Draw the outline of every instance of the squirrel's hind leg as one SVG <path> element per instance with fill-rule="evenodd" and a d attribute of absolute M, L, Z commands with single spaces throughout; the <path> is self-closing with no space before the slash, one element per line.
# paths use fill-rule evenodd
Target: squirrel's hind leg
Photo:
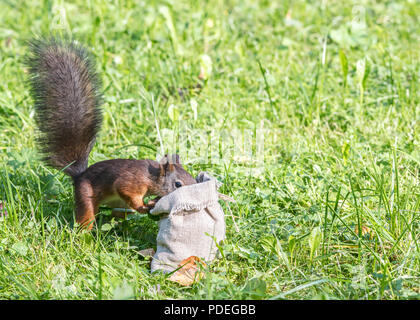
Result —
<path fill-rule="evenodd" d="M 76 221 L 79 225 L 88 230 L 91 230 L 95 221 L 95 216 L 98 211 L 99 204 L 98 204 L 91 184 L 88 180 L 84 180 L 76 185 L 75 188 L 76 215 Z"/>

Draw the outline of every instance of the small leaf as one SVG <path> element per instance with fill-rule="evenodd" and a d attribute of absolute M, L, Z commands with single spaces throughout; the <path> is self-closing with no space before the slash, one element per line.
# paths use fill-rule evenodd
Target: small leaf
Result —
<path fill-rule="evenodd" d="M 364 75 L 362 81 L 362 85 L 364 89 L 366 89 L 366 85 L 367 79 L 370 73 L 370 65 L 366 60 L 365 66 L 365 70 Z"/>
<path fill-rule="evenodd" d="M 177 106 L 173 104 L 171 104 L 168 109 L 168 115 L 171 120 L 173 122 L 178 120 L 179 116 L 179 111 Z"/>
<path fill-rule="evenodd" d="M 331 30 L 330 35 L 333 41 L 337 43 L 342 46 L 351 46 L 355 43 L 349 32 L 346 26 L 341 26 L 340 28 L 333 30 Z"/>
<path fill-rule="evenodd" d="M 101 231 L 108 231 L 112 229 L 112 228 L 111 224 L 107 223 L 103 224 L 101 227 Z"/>
<path fill-rule="evenodd" d="M 208 79 L 211 75 L 212 71 L 212 61 L 211 57 L 206 54 L 202 54 L 200 58 L 200 73 L 199 78 L 204 80 Z"/>
<path fill-rule="evenodd" d="M 260 244 L 263 249 L 269 254 L 274 253 L 276 253 L 276 239 L 272 236 L 268 236 L 261 239 Z"/>
<path fill-rule="evenodd" d="M 349 159 L 350 150 L 350 146 L 348 142 L 347 141 L 345 142 L 344 143 L 342 147 L 342 155 L 344 163 L 345 166 L 347 163 L 348 157 Z"/>
<path fill-rule="evenodd" d="M 243 291 L 248 294 L 249 294 L 251 299 L 263 299 L 266 295 L 267 286 L 265 281 L 261 279 L 256 278 L 252 278 L 246 285 Z"/>
<path fill-rule="evenodd" d="M 343 74 L 343 85 L 345 88 L 347 84 L 348 66 L 348 61 L 346 56 L 343 50 L 340 49 L 339 54 L 341 66 Z"/>
<path fill-rule="evenodd" d="M 27 243 L 22 242 L 18 242 L 14 244 L 13 244 L 11 248 L 13 250 L 20 255 L 25 256 L 26 256 L 27 252 L 28 252 L 28 248 L 26 244 Z"/>
<path fill-rule="evenodd" d="M 193 256 L 186 259 L 185 259 L 177 266 L 181 267 L 169 277 L 170 281 L 176 282 L 183 286 L 189 286 L 198 281 L 205 276 L 203 272 L 199 271 L 199 265 L 207 266 L 200 258 Z"/>
<path fill-rule="evenodd" d="M 310 261 L 312 262 L 314 255 L 316 251 L 320 244 L 321 240 L 321 230 L 319 227 L 315 227 L 312 231 L 308 239 L 310 248 Z"/>
<path fill-rule="evenodd" d="M 359 83 L 363 88 L 364 90 L 366 87 L 366 81 L 368 76 L 370 72 L 370 67 L 366 59 L 361 59 L 357 61 L 356 66 L 356 73 L 357 79 Z"/>
<path fill-rule="evenodd" d="M 116 300 L 124 300 L 133 299 L 134 297 L 134 291 L 132 286 L 130 285 L 125 281 L 124 281 L 114 289 L 113 294 L 113 299 Z"/>
<path fill-rule="evenodd" d="M 296 244 L 296 240 L 294 236 L 292 235 L 290 235 L 288 239 L 288 244 L 290 253 L 293 254 L 294 249 Z"/>

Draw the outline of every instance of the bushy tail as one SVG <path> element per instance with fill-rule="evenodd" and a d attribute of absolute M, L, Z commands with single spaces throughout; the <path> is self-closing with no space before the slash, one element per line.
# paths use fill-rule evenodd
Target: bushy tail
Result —
<path fill-rule="evenodd" d="M 88 156 L 93 146 L 102 121 L 102 113 L 100 107 L 102 100 L 100 91 L 101 83 L 98 75 L 95 70 L 95 64 L 85 49 L 75 43 L 52 38 L 47 40 L 34 40 L 29 43 L 30 54 L 26 62 L 29 69 L 31 92 L 35 105 L 36 120 L 40 133 L 38 140 L 45 160 L 49 165 L 59 169 L 65 168 L 64 172 L 74 178 L 86 170 L 88 163 Z"/>

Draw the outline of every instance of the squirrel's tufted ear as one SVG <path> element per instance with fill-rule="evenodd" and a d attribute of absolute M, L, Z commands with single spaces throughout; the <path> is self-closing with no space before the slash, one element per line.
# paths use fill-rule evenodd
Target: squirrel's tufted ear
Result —
<path fill-rule="evenodd" d="M 158 162 L 163 165 L 164 165 L 168 163 L 173 164 L 181 164 L 180 160 L 180 156 L 177 154 L 167 155 L 167 154 Z"/>
<path fill-rule="evenodd" d="M 180 160 L 180 156 L 178 154 L 174 154 L 171 156 L 172 158 L 173 163 L 177 164 L 181 164 Z"/>
<path fill-rule="evenodd" d="M 160 160 L 159 164 L 160 166 L 160 175 L 162 176 L 166 174 L 164 173 L 168 171 L 170 172 L 174 171 L 175 167 L 174 166 L 174 162 L 172 161 L 173 156 L 169 157 L 170 156 L 166 155 Z"/>
<path fill-rule="evenodd" d="M 169 162 L 168 159 L 168 155 L 165 155 L 165 156 L 161 158 L 159 162 L 161 165 L 165 165 Z"/>

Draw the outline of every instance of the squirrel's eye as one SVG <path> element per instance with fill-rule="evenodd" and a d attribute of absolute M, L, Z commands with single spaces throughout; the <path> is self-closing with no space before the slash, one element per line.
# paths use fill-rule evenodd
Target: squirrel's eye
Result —
<path fill-rule="evenodd" d="M 182 186 L 182 183 L 178 181 L 175 182 L 175 187 L 178 188 Z"/>

